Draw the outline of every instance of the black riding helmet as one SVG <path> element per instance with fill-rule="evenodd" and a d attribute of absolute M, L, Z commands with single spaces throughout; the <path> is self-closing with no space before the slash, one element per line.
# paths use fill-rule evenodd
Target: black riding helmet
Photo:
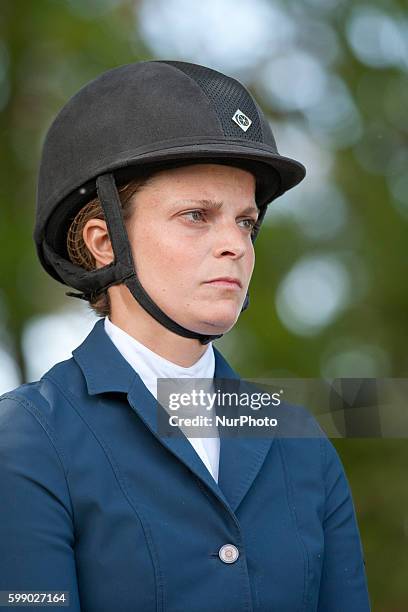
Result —
<path fill-rule="evenodd" d="M 90 300 L 112 285 L 124 283 L 141 306 L 165 327 L 182 336 L 199 339 L 203 345 L 223 335 L 206 335 L 185 328 L 167 316 L 147 294 L 138 279 L 123 218 L 117 187 L 144 170 L 152 170 L 204 162 L 237 166 L 251 171 L 256 176 L 256 202 L 260 212 L 251 238 L 254 242 L 269 203 L 300 182 L 305 177 L 305 168 L 300 162 L 279 155 L 271 128 L 264 114 L 247 89 L 235 79 L 203 66 L 185 62 L 160 60 L 132 63 L 109 70 L 84 86 L 62 108 L 48 130 L 43 147 L 38 182 L 36 219 L 34 239 L 41 264 L 50 275 L 61 283 L 77 289 L 80 293 L 66 292 L 71 296 Z M 100 199 L 113 249 L 114 261 L 108 265 L 89 272 L 69 260 L 66 241 L 68 229 L 78 211 L 97 194 Z M 247 293 L 242 311 L 248 307 L 249 297 Z"/>

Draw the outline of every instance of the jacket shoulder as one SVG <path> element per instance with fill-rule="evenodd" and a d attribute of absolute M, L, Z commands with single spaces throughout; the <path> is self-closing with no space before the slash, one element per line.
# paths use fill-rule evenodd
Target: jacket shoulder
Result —
<path fill-rule="evenodd" d="M 58 429 L 58 423 L 64 415 L 70 414 L 64 407 L 67 403 L 63 390 L 76 389 L 76 394 L 80 393 L 82 389 L 86 389 L 85 381 L 81 371 L 74 359 L 71 358 L 56 364 L 51 368 L 37 381 L 23 384 L 5 393 L 0 396 L 0 428 L 12 415 L 24 410 L 29 413 L 48 431 L 54 431 Z"/>

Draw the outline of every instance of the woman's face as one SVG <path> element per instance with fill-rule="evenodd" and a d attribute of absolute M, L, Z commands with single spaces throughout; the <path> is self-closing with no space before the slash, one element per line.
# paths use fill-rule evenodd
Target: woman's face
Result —
<path fill-rule="evenodd" d="M 256 260 L 251 239 L 251 230 L 258 216 L 255 198 L 255 178 L 249 171 L 234 167 L 202 163 L 158 172 L 134 197 L 134 211 L 127 225 L 127 229 L 139 280 L 149 295 L 166 314 L 183 326 L 201 333 L 225 333 L 234 325 L 240 313 Z M 238 280 L 238 284 L 227 284 L 209 282 L 218 277 L 231 277 Z"/>

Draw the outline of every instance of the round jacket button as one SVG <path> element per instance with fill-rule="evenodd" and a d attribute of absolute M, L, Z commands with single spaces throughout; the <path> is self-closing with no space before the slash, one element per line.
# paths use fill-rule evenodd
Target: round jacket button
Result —
<path fill-rule="evenodd" d="M 220 548 L 219 552 L 219 556 L 221 560 L 225 563 L 233 563 L 238 559 L 239 555 L 239 551 L 238 551 L 237 547 L 232 544 L 225 544 Z"/>

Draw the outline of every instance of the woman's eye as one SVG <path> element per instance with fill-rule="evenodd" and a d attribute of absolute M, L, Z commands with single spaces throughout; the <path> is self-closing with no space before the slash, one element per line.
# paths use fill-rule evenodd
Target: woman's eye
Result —
<path fill-rule="evenodd" d="M 200 218 L 198 219 L 193 219 L 193 222 L 196 222 L 202 220 L 202 218 L 204 215 L 203 211 L 199 210 L 193 210 L 195 211 L 190 211 L 183 214 L 183 216 L 190 215 L 200 215 Z"/>
<path fill-rule="evenodd" d="M 253 230 L 254 226 L 255 228 L 256 221 L 254 219 L 248 218 L 249 219 L 244 219 L 240 222 L 246 222 L 250 224 L 246 226 L 246 229 Z"/>
<path fill-rule="evenodd" d="M 189 219 L 194 223 L 198 223 L 205 219 L 205 212 L 199 209 L 195 210 L 189 211 L 182 214 L 183 217 L 187 217 L 188 215 L 193 216 Z M 238 222 L 241 223 L 246 223 L 245 229 L 252 230 L 255 226 L 256 222 L 257 221 L 251 218 L 246 218 L 248 219 L 243 219 Z"/>

